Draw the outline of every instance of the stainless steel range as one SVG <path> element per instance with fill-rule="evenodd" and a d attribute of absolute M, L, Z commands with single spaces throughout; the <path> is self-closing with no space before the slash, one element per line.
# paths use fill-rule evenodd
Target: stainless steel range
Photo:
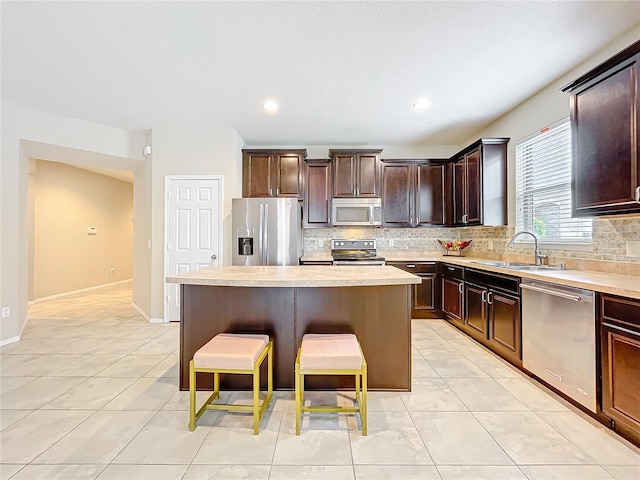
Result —
<path fill-rule="evenodd" d="M 331 252 L 333 260 L 333 265 L 385 265 L 385 259 L 377 255 L 375 239 L 352 240 L 338 239 L 331 239 Z"/>

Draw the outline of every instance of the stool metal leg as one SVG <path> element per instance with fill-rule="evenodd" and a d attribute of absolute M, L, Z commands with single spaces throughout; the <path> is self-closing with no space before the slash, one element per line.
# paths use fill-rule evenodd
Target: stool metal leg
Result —
<path fill-rule="evenodd" d="M 362 384 L 362 396 L 361 394 L 362 404 L 360 410 L 362 425 L 362 435 L 365 436 L 367 435 L 367 377 L 367 364 L 363 361 L 362 368 L 363 372 L 361 376 Z"/>
<path fill-rule="evenodd" d="M 259 433 L 260 411 L 259 401 L 260 383 L 260 364 L 257 362 L 254 368 L 253 379 L 253 425 L 254 435 L 257 435 Z"/>
<path fill-rule="evenodd" d="M 300 368 L 299 363 L 296 363 L 295 370 L 295 392 L 296 414 L 296 435 L 300 435 L 301 410 L 301 396 L 300 373 Z"/>
<path fill-rule="evenodd" d="M 196 403 L 196 375 L 194 369 L 194 362 L 192 359 L 190 362 L 190 380 L 189 384 L 190 394 L 190 416 L 189 427 L 191 431 L 195 431 L 195 427 Z"/>

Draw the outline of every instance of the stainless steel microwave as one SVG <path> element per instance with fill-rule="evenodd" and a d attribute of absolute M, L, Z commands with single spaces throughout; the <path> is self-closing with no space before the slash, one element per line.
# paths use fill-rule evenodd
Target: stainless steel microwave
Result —
<path fill-rule="evenodd" d="M 381 198 L 332 198 L 332 226 L 381 226 Z"/>

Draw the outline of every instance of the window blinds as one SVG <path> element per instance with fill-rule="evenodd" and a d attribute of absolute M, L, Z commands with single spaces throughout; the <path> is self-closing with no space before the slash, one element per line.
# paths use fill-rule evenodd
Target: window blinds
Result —
<path fill-rule="evenodd" d="M 516 145 L 516 231 L 528 231 L 537 235 L 539 239 L 549 243 L 591 243 L 591 219 L 571 218 L 571 133 L 569 119 L 566 118 L 525 138 Z"/>

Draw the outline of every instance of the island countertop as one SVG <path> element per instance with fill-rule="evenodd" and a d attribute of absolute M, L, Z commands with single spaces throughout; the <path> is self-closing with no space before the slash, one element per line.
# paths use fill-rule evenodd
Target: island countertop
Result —
<path fill-rule="evenodd" d="M 193 285 L 255 287 L 338 287 L 400 285 L 418 284 L 422 282 L 420 277 L 391 266 L 366 266 L 226 266 L 208 267 L 184 274 L 166 277 L 166 282 Z"/>

